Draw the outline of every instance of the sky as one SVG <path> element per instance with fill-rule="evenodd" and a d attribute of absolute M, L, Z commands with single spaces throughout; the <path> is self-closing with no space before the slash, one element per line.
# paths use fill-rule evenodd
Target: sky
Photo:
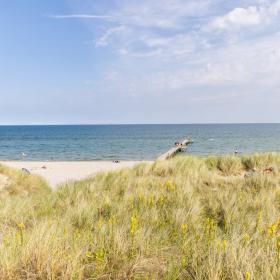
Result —
<path fill-rule="evenodd" d="M 94 124 L 143 123 L 207 123 L 280 122 L 280 0 L 127 0 L 12 0 L 0 0 L 0 124 Z"/>

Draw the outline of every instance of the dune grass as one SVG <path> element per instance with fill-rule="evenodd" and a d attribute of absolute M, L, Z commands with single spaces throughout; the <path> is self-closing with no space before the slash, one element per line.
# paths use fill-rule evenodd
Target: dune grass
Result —
<path fill-rule="evenodd" d="M 151 164 L 142 164 L 132 169 L 125 169 L 117 172 L 103 173 L 83 181 L 64 185 L 52 193 L 40 178 L 0 167 L 0 175 L 8 177 L 10 181 L 2 180 L 6 185 L 1 187 L 0 179 L 0 279 L 247 279 L 280 279 L 280 273 L 280 154 L 263 154 L 243 157 L 232 156 L 200 158 L 186 156 Z"/>

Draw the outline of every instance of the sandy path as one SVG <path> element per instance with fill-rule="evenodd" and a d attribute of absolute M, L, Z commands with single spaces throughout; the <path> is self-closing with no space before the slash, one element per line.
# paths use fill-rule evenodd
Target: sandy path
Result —
<path fill-rule="evenodd" d="M 141 161 L 122 161 L 118 163 L 111 162 L 107 161 L 85 161 L 51 162 L 35 162 L 13 161 L 4 161 L 0 163 L 9 167 L 20 169 L 25 168 L 34 174 L 37 174 L 41 176 L 46 179 L 50 186 L 54 188 L 58 185 L 67 181 L 80 180 L 95 174 L 102 171 L 111 171 L 127 167 L 132 167 Z"/>

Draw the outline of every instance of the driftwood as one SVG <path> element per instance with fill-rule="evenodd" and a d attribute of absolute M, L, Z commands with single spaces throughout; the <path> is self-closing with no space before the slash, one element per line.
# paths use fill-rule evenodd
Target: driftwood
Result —
<path fill-rule="evenodd" d="M 176 142 L 174 147 L 169 150 L 165 153 L 158 157 L 158 160 L 166 160 L 174 156 L 178 153 L 183 151 L 189 144 L 193 143 L 193 141 L 189 139 L 184 139 L 184 140 L 180 142 Z"/>

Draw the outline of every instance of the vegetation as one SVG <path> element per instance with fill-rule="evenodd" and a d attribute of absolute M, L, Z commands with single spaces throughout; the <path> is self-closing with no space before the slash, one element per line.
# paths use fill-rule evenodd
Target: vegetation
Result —
<path fill-rule="evenodd" d="M 231 156 L 202 158 L 190 157 L 177 157 L 173 160 L 140 165 L 132 169 L 126 169 L 118 172 L 104 173 L 83 181 L 65 185 L 52 192 L 40 178 L 0 167 L 0 279 L 245 279 L 280 279 L 280 172 L 280 154 L 264 154 L 244 157 Z"/>

